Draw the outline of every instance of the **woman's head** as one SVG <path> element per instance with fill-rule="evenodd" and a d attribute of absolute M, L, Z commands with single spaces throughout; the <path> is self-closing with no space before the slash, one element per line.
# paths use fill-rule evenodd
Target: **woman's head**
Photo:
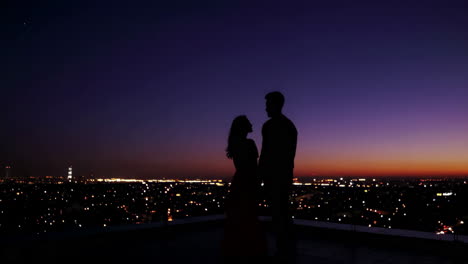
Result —
<path fill-rule="evenodd" d="M 248 133 L 252 132 L 252 125 L 248 119 L 245 115 L 241 115 L 239 116 L 238 116 L 233 120 L 229 134 L 228 141 L 228 145 L 226 149 L 226 154 L 228 158 L 232 158 L 234 154 L 235 150 L 235 144 L 239 142 L 240 140 L 245 139 Z"/>

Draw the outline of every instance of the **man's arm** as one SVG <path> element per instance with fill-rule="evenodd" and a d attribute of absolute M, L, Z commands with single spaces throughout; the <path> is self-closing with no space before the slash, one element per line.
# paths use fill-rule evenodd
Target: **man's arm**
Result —
<path fill-rule="evenodd" d="M 293 162 L 292 164 L 294 169 L 294 161 L 296 153 L 297 147 L 297 141 L 298 133 L 296 128 L 293 123 L 292 125 L 293 127 L 293 134 L 292 151 L 291 149 L 292 153 L 292 162 Z"/>
<path fill-rule="evenodd" d="M 264 182 L 265 170 L 265 145 L 267 140 L 265 138 L 266 135 L 265 130 L 265 123 L 262 127 L 262 143 L 260 155 L 258 165 L 258 172 L 259 182 L 262 183 Z"/>
<path fill-rule="evenodd" d="M 291 121 L 288 134 L 288 141 L 287 152 L 287 156 L 290 162 L 291 169 L 294 168 L 294 162 L 297 146 L 297 137 L 298 133 L 296 128 L 294 124 Z"/>

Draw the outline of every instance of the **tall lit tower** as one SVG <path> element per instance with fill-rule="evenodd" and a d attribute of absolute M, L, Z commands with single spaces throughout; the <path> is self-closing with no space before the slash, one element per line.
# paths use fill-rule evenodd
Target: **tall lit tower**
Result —
<path fill-rule="evenodd" d="M 71 183 L 72 179 L 72 167 L 71 165 L 68 169 L 68 173 L 67 177 L 68 181 L 70 181 Z"/>
<path fill-rule="evenodd" d="M 5 169 L 5 178 L 7 179 L 11 178 L 11 166 L 6 166 Z"/>

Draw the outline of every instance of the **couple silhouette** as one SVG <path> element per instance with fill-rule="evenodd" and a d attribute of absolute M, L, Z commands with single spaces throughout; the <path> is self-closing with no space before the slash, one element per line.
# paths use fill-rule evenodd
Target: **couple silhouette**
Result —
<path fill-rule="evenodd" d="M 226 217 L 222 247 L 222 252 L 226 259 L 232 260 L 236 257 L 241 257 L 244 261 L 254 257 L 268 257 L 268 249 L 266 235 L 258 217 L 259 201 L 265 199 L 268 203 L 272 220 L 272 227 L 276 246 L 274 256 L 281 260 L 290 260 L 294 257 L 295 243 L 292 232 L 292 221 L 289 209 L 289 196 L 292 184 L 294 163 L 297 141 L 297 131 L 294 125 L 282 112 L 285 99 L 281 92 L 271 92 L 266 95 L 266 110 L 269 120 L 265 122 L 262 128 L 262 148 L 259 156 L 255 141 L 246 137 L 252 130 L 252 125 L 246 116 L 242 115 L 237 117 L 233 120 L 228 139 L 228 145 L 226 149 L 226 154 L 228 158 L 232 159 L 236 170 L 231 182 L 229 192 L 225 201 L 225 213 Z M 264 192 L 261 191 L 261 183 L 264 183 Z"/>

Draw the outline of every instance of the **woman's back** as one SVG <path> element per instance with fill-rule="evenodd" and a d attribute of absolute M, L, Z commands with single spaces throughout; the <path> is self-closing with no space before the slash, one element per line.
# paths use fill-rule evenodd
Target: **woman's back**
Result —
<path fill-rule="evenodd" d="M 236 145 L 233 157 L 233 162 L 236 169 L 236 173 L 233 177 L 227 198 L 225 204 L 226 217 L 225 234 L 223 245 L 223 250 L 225 255 L 251 256 L 256 255 L 266 255 L 266 240 L 259 221 L 257 206 L 258 205 L 257 196 L 259 190 L 259 186 L 257 174 L 257 164 L 258 152 L 254 141 L 250 139 L 245 140 Z"/>
<path fill-rule="evenodd" d="M 256 186 L 257 182 L 257 167 L 258 151 L 254 141 L 251 139 L 246 139 L 239 142 L 235 148 L 236 150 L 233 156 L 233 161 L 236 171 L 231 183 L 231 192 L 233 188 L 237 188 L 237 184 L 248 185 L 252 187 Z"/>

